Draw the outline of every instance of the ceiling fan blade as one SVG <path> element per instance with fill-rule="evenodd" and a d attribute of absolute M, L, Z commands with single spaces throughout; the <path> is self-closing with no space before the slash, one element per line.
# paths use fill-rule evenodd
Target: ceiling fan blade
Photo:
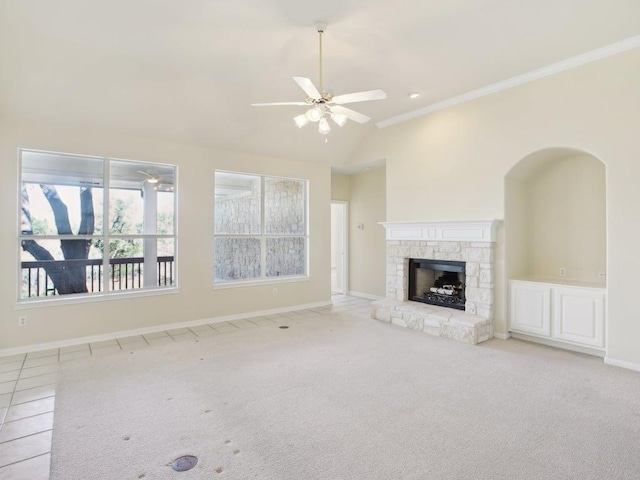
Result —
<path fill-rule="evenodd" d="M 332 102 L 339 105 L 343 104 L 360 102 L 365 101 L 385 99 L 386 98 L 386 94 L 383 90 L 379 89 L 374 90 L 366 91 L 348 94 L 340 95 L 333 97 Z"/>
<path fill-rule="evenodd" d="M 330 107 L 330 111 L 337 114 L 341 114 L 345 116 L 349 119 L 362 124 L 368 122 L 370 119 L 370 117 L 345 107 L 337 105 Z"/>
<path fill-rule="evenodd" d="M 307 96 L 315 100 L 321 99 L 321 95 L 311 80 L 305 77 L 293 76 L 294 81 L 303 89 Z"/>
<path fill-rule="evenodd" d="M 304 102 L 277 102 L 273 103 L 254 103 L 250 105 L 253 106 L 285 106 L 289 105 L 304 106 L 309 105 L 308 103 Z"/>

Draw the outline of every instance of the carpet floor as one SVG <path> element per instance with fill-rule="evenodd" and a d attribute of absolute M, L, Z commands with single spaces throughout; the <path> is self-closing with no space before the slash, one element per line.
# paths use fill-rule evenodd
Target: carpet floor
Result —
<path fill-rule="evenodd" d="M 52 451 L 51 480 L 200 479 L 323 480 L 458 479 L 640 479 L 640 374 L 604 365 L 600 359 L 516 340 L 492 340 L 475 347 L 345 313 L 292 317 L 285 329 L 271 325 L 123 354 L 108 355 L 61 363 L 57 392 Z M 181 455 L 196 455 L 200 462 L 188 472 L 174 472 L 169 464 Z"/>

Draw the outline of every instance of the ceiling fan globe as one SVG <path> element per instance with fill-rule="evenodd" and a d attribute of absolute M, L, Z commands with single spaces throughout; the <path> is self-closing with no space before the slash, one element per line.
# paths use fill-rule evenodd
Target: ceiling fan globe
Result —
<path fill-rule="evenodd" d="M 307 117 L 310 121 L 317 122 L 322 118 L 324 113 L 320 107 L 319 106 L 315 106 L 307 111 L 306 114 Z"/>
<path fill-rule="evenodd" d="M 347 118 L 345 115 L 337 113 L 332 112 L 331 115 L 332 120 L 339 126 L 342 127 L 346 124 Z"/>
<path fill-rule="evenodd" d="M 297 127 L 300 128 L 304 127 L 309 121 L 309 119 L 306 114 L 302 114 L 295 117 L 294 116 L 294 121 Z"/>
<path fill-rule="evenodd" d="M 325 135 L 329 133 L 331 129 L 329 124 L 326 118 L 322 117 L 319 121 L 319 133 L 323 134 Z"/>

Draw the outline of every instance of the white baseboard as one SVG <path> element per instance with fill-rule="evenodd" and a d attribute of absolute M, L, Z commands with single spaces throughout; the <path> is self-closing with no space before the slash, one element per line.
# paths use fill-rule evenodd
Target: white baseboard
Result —
<path fill-rule="evenodd" d="M 505 340 L 511 338 L 511 334 L 507 333 L 506 334 L 500 333 L 495 333 L 494 331 L 493 337 L 498 339 Z"/>
<path fill-rule="evenodd" d="M 631 370 L 640 372 L 640 364 L 612 358 L 605 355 L 604 359 L 604 363 L 607 364 Z"/>
<path fill-rule="evenodd" d="M 385 297 L 354 291 L 348 291 L 347 295 L 354 296 L 373 300 L 379 300 L 385 298 Z"/>
<path fill-rule="evenodd" d="M 243 319 L 307 309 L 327 306 L 331 306 L 331 301 L 324 301 L 312 303 L 280 308 L 214 317 L 182 322 L 171 323 L 136 329 L 126 330 L 64 340 L 5 349 L 0 349 L 0 357 L 8 356 L 71 346 L 88 343 L 92 343 L 130 336 L 147 334 L 180 328 Z"/>
<path fill-rule="evenodd" d="M 551 339 L 538 337 L 533 335 L 529 335 L 517 332 L 511 332 L 512 338 L 545 345 L 556 348 L 577 352 L 599 357 L 604 357 L 606 353 L 604 349 L 600 349 L 575 345 Z"/>

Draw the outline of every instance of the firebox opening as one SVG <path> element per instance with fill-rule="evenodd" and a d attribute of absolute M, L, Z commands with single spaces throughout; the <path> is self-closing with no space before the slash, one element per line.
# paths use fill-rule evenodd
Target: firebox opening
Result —
<path fill-rule="evenodd" d="M 409 271 L 408 300 L 415 301 L 452 308 L 461 310 L 465 310 L 465 277 L 466 266 L 465 262 L 421 259 L 409 259 Z"/>

